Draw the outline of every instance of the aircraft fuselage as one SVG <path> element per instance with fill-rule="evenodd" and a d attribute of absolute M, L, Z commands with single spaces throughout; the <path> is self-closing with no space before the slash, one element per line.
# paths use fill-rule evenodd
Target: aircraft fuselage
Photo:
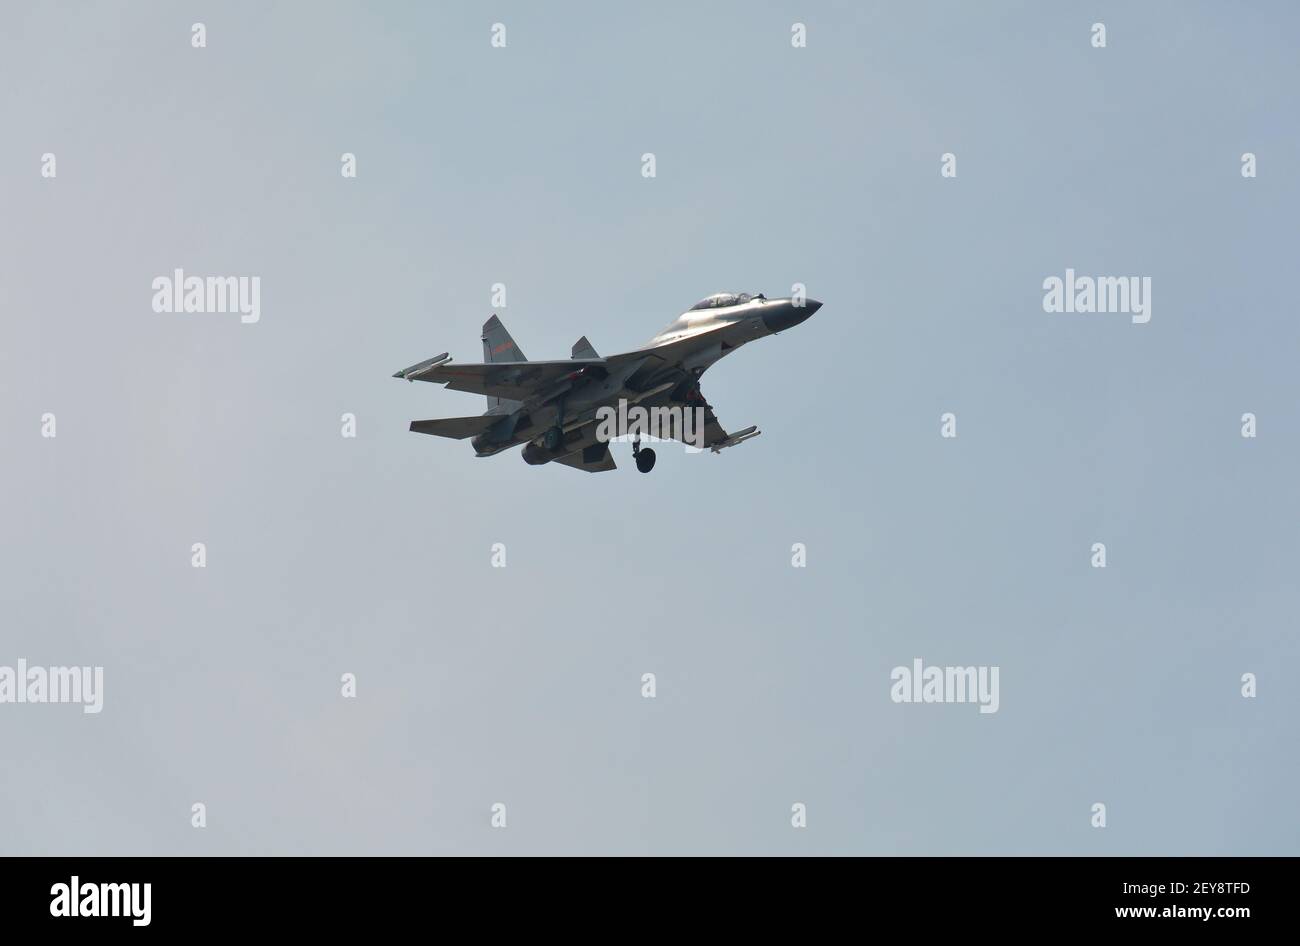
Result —
<path fill-rule="evenodd" d="M 525 460 L 541 464 L 594 444 L 597 413 L 602 407 L 616 407 L 622 398 L 632 405 L 654 392 L 671 391 L 670 399 L 686 404 L 701 375 L 714 363 L 745 344 L 801 323 L 821 306 L 816 300 L 777 299 L 755 298 L 741 304 L 686 311 L 643 347 L 615 360 L 615 366 L 584 370 L 558 387 L 516 405 L 501 408 L 501 420 L 471 441 L 478 456 L 488 456 L 530 441 L 534 449 L 525 452 Z M 561 446 L 548 449 L 543 440 L 546 431 L 557 428 L 565 432 Z"/>

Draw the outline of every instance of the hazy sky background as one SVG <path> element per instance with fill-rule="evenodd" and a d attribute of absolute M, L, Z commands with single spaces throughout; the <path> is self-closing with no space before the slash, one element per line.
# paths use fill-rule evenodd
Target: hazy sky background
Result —
<path fill-rule="evenodd" d="M 98 717 L 65 705 L 0 705 L 0 853 L 37 854 L 806 854 L 1298 854 L 1300 418 L 1295 301 L 1300 15 L 1287 3 L 804 3 L 767 4 L 9 3 L 0 37 L 0 663 L 103 665 L 106 702 Z M 702 388 L 729 429 L 758 423 L 764 436 L 716 456 L 664 448 L 648 477 L 616 446 L 619 471 L 595 476 L 407 432 L 410 419 L 480 413 L 482 398 L 392 379 L 391 372 L 443 351 L 476 362 L 493 282 L 509 287 L 501 317 L 530 358 L 562 357 L 583 333 L 603 355 L 638 346 L 698 298 L 726 289 L 786 296 L 798 281 L 825 307 L 797 330 L 754 344 L 710 370 Z M 150 281 L 174 270 L 262 277 L 262 320 L 152 312 Z M 891 703 L 889 671 L 917 657 L 936 665 L 999 665 L 1001 709 Z M 1065 272 L 1153 277 L 1152 318 L 1044 313 L 1042 280 Z M 508 804 L 508 830 L 488 826 L 492 803 Z M 790 828 L 791 803 L 808 805 L 808 829 Z M 1259 698 L 1241 698 L 1242 673 L 1259 674 Z M 642 673 L 658 674 L 658 699 L 640 698 Z M 1241 178 L 1242 152 L 1258 154 L 1258 179 Z M 944 411 L 957 414 L 958 439 L 938 436 Z M 358 699 L 340 698 L 342 673 L 358 675 Z M 357 154 L 358 179 L 340 177 L 341 153 Z M 790 48 L 793 22 L 808 24 L 808 48 Z M 359 437 L 340 437 L 341 413 L 357 414 Z M 1089 567 L 1095 541 L 1107 543 L 1109 568 Z M 208 568 L 190 567 L 192 543 L 207 543 Z M 1092 22 L 1106 22 L 1108 48 L 1091 48 Z M 1239 436 L 1245 411 L 1258 415 L 1258 439 Z M 507 49 L 489 47 L 494 21 L 507 24 Z M 656 153 L 658 178 L 641 178 L 641 153 Z M 808 568 L 791 568 L 792 543 L 807 543 Z M 57 179 L 39 176 L 42 153 L 57 154 Z M 952 151 L 959 177 L 940 178 L 940 154 Z M 40 437 L 42 413 L 57 414 L 57 439 Z M 208 805 L 208 828 L 189 826 L 195 801 Z M 508 568 L 489 567 L 494 542 L 506 544 Z M 189 45 L 195 21 L 207 24 L 207 49 Z M 1089 826 L 1097 801 L 1108 805 L 1108 828 Z"/>

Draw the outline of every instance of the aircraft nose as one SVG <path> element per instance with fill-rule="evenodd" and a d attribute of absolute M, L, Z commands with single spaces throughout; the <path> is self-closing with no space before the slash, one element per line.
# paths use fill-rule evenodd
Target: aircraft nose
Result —
<path fill-rule="evenodd" d="M 788 301 L 769 312 L 763 312 L 763 322 L 770 332 L 776 333 L 785 330 L 801 323 L 811 316 L 821 307 L 822 303 L 812 298 L 807 298 L 802 306 L 796 306 L 792 301 Z"/>

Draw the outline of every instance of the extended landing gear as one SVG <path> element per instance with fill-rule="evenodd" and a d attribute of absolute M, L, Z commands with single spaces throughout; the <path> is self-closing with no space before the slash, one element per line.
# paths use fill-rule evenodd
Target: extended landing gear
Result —
<path fill-rule="evenodd" d="M 555 426 L 547 430 L 543 436 L 543 444 L 546 449 L 554 451 L 559 449 L 565 443 L 564 423 L 565 401 L 562 396 L 556 403 L 557 414 Z"/>
<path fill-rule="evenodd" d="M 638 470 L 643 473 L 649 473 L 653 468 L 656 461 L 656 456 L 655 451 L 651 448 L 640 449 L 640 438 L 634 440 L 633 445 L 633 456 Z"/>

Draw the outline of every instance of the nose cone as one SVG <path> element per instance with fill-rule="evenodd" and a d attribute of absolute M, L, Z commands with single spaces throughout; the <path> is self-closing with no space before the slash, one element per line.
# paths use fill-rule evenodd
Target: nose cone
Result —
<path fill-rule="evenodd" d="M 822 303 L 814 299 L 809 298 L 804 300 L 802 305 L 796 305 L 793 300 L 787 300 L 769 307 L 771 311 L 764 311 L 763 322 L 770 332 L 775 333 L 783 331 L 801 323 L 811 316 L 821 307 Z"/>

